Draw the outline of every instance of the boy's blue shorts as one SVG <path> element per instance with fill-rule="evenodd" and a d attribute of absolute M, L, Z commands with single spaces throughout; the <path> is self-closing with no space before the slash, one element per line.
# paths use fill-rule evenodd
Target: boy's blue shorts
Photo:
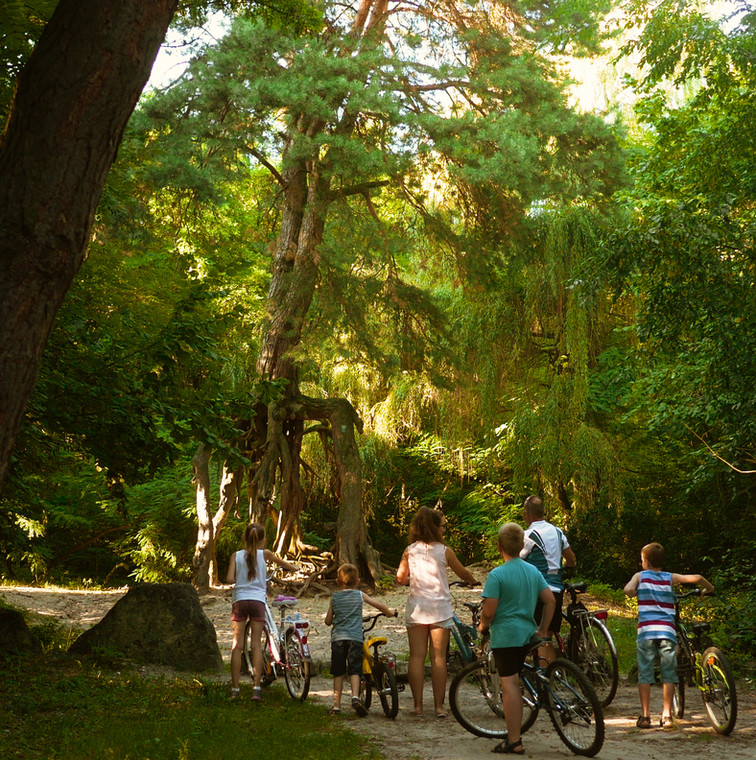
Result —
<path fill-rule="evenodd" d="M 660 669 L 660 679 L 662 683 L 677 683 L 677 642 L 669 639 L 640 639 L 636 641 L 639 684 L 655 684 L 654 665 L 658 659 Z"/>

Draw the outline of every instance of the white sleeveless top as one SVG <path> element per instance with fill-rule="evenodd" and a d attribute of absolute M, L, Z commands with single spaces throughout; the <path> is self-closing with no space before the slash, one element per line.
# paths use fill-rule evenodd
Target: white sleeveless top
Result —
<path fill-rule="evenodd" d="M 232 602 L 250 600 L 265 602 L 267 589 L 266 574 L 267 570 L 263 550 L 257 549 L 257 572 L 254 578 L 248 581 L 248 570 L 246 560 L 246 550 L 240 550 L 234 554 L 236 566 L 236 579 L 232 594 Z"/>
<path fill-rule="evenodd" d="M 447 575 L 446 546 L 442 543 L 433 543 L 415 542 L 408 547 L 408 559 L 410 576 L 408 601 L 406 606 L 405 619 L 407 625 L 418 624 L 436 624 L 452 618 L 453 612 Z"/>

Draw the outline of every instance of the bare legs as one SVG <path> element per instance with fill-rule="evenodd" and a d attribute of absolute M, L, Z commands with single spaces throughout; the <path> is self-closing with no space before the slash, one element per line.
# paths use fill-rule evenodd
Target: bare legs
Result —
<path fill-rule="evenodd" d="M 672 717 L 674 693 L 674 683 L 663 683 L 662 688 L 663 700 L 662 717 Z M 641 716 L 650 717 L 651 684 L 638 684 L 639 693 L 641 708 Z"/>
<path fill-rule="evenodd" d="M 409 650 L 408 679 L 413 697 L 414 706 L 411 714 L 422 715 L 423 707 L 424 667 L 426 656 L 430 648 L 431 680 L 434 699 L 435 715 L 445 714 L 444 706 L 447 676 L 446 656 L 450 635 L 449 629 L 426 625 L 412 625 L 408 629 Z"/>
<path fill-rule="evenodd" d="M 502 695 L 502 703 L 508 734 L 507 741 L 510 746 L 518 743 L 521 739 L 521 729 L 523 713 L 523 705 L 519 682 L 519 673 L 512 676 L 501 676 L 500 680 Z M 515 752 L 515 754 L 520 754 L 520 752 Z"/>
<path fill-rule="evenodd" d="M 340 710 L 345 675 L 334 676 L 334 687 L 333 704 L 334 708 Z M 360 675 L 349 675 L 352 700 L 353 698 L 359 697 L 360 681 Z"/>
<path fill-rule="evenodd" d="M 241 667 L 241 659 L 243 650 L 246 621 L 238 622 L 232 620 L 233 638 L 231 657 L 231 671 L 232 689 L 239 689 Z M 252 635 L 251 639 L 253 654 L 254 686 L 259 687 L 261 681 L 263 665 L 262 646 L 261 639 L 264 626 L 264 621 L 252 621 Z"/>

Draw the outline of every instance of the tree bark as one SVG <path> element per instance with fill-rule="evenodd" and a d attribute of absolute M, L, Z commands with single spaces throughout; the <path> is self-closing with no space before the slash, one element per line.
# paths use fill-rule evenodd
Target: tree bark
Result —
<path fill-rule="evenodd" d="M 25 406 L 36 380 L 42 355 L 55 315 L 84 259 L 96 208 L 127 122 L 150 75 L 152 65 L 179 0 L 60 0 L 20 78 L 6 127 L 0 139 L 0 319 L 0 484 L 5 477 L 12 447 L 22 421 Z"/>
<path fill-rule="evenodd" d="M 339 513 L 337 519 L 337 536 L 334 554 L 339 564 L 350 563 L 359 567 L 361 577 L 376 583 L 382 575 L 380 556 L 370 543 L 362 510 L 363 484 L 361 459 L 354 431 L 362 432 L 363 424 L 352 405 L 344 398 L 314 399 L 301 396 L 291 407 L 296 416 L 308 419 L 326 420 L 330 423 L 334 455 L 338 476 Z"/>
<path fill-rule="evenodd" d="M 213 521 L 211 517 L 209 500 L 210 496 L 210 487 L 209 464 L 212 448 L 206 444 L 201 444 L 192 460 L 195 488 L 195 506 L 198 519 L 198 532 L 194 555 L 192 561 L 192 584 L 201 595 L 209 592 L 211 577 L 210 573 L 214 532 Z"/>

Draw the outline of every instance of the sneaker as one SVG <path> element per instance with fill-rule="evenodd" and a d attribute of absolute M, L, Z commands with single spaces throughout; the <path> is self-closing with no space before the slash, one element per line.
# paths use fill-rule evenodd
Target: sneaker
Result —
<path fill-rule="evenodd" d="M 230 700 L 235 701 L 239 700 L 240 694 L 240 688 L 232 688 L 231 693 Z"/>
<path fill-rule="evenodd" d="M 355 711 L 360 717 L 364 717 L 368 714 L 368 710 L 362 702 L 358 697 L 352 697 L 352 707 Z"/>
<path fill-rule="evenodd" d="M 262 701 L 262 690 L 260 686 L 255 686 L 257 687 L 253 687 L 252 698 L 251 696 L 252 701 Z"/>

